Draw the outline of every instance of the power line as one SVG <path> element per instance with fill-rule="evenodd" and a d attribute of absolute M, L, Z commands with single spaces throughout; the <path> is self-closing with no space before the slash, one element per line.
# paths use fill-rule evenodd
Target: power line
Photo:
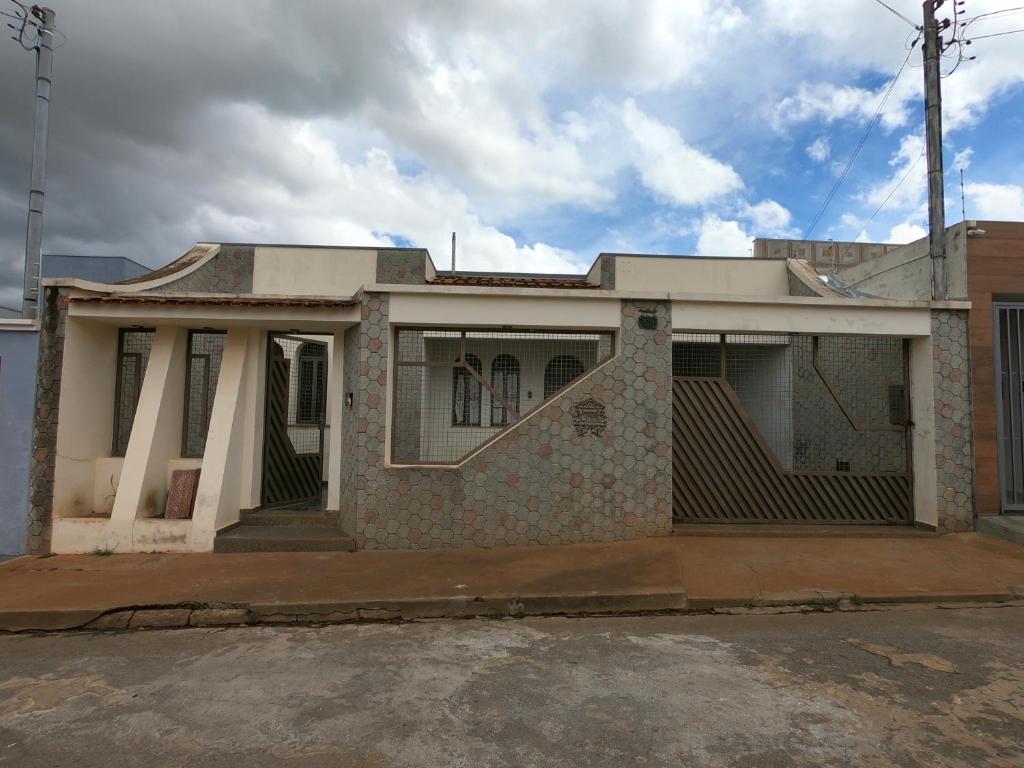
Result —
<path fill-rule="evenodd" d="M 920 38 L 920 33 L 911 45 L 903 62 L 889 84 L 872 117 L 867 126 L 865 131 L 850 157 L 843 171 L 831 189 L 821 207 L 816 214 L 806 232 L 805 239 L 810 239 L 811 235 L 819 223 L 838 190 L 846 178 L 875 125 L 879 122 L 882 111 L 886 103 L 893 91 L 898 80 L 908 63 L 915 47 Z"/>
<path fill-rule="evenodd" d="M 862 228 L 852 240 L 849 246 L 840 259 L 835 262 L 837 264 L 842 262 L 850 252 L 857 241 L 866 231 L 868 227 L 884 208 L 907 179 L 916 168 L 920 161 L 925 156 L 923 151 L 908 168 L 904 174 L 890 191 L 886 197 L 864 224 Z"/>
<path fill-rule="evenodd" d="M 974 36 L 970 39 L 977 40 L 1008 35 L 1024 32 L 1024 28 L 1002 32 L 983 35 Z"/>
<path fill-rule="evenodd" d="M 881 0 L 874 0 L 880 5 L 885 8 L 911 26 L 916 29 L 920 26 L 916 24 L 910 19 L 886 3 Z"/>

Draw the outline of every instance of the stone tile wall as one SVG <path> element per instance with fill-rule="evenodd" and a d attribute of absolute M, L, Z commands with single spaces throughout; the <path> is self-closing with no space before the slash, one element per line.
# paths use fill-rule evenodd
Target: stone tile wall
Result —
<path fill-rule="evenodd" d="M 56 288 L 46 288 L 41 317 L 33 440 L 29 479 L 29 502 L 26 553 L 34 555 L 49 553 L 52 524 L 52 507 L 58 421 L 67 308 L 68 304 L 66 291 Z"/>
<path fill-rule="evenodd" d="M 377 250 L 376 282 L 380 284 L 426 284 L 426 252 L 419 250 L 382 250 Z"/>
<path fill-rule="evenodd" d="M 938 500 L 938 525 L 942 532 L 957 532 L 972 530 L 974 526 L 972 424 L 967 311 L 939 310 L 932 313 L 933 365 L 935 400 L 937 490 Z"/>
<path fill-rule="evenodd" d="M 359 349 L 357 388 L 364 394 L 356 406 L 354 532 L 359 548 L 422 548 L 464 546 L 500 546 L 607 541 L 668 534 L 671 530 L 671 317 L 669 302 L 623 302 L 620 353 L 612 361 L 582 378 L 578 384 L 544 406 L 459 468 L 390 468 L 385 466 L 385 396 L 388 383 L 388 297 L 370 294 L 365 299 Z M 574 407 L 591 400 L 604 407 L 607 428 L 580 435 L 574 425 Z M 654 330 L 640 330 L 636 320 L 641 309 L 652 311 L 658 324 Z"/>
<path fill-rule="evenodd" d="M 176 281 L 151 289 L 152 292 L 169 293 L 253 293 L 254 246 L 222 246 L 219 252 L 212 259 L 195 271 Z"/>

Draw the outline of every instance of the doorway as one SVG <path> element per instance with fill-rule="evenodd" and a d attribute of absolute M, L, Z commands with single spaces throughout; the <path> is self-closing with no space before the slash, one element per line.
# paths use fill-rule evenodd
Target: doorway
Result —
<path fill-rule="evenodd" d="M 997 433 L 1001 499 L 1003 512 L 1024 513 L 1024 381 L 1021 376 L 1024 369 L 1024 303 L 995 305 L 996 339 L 995 353 L 997 389 Z"/>
<path fill-rule="evenodd" d="M 271 333 L 268 337 L 263 463 L 261 501 L 263 508 L 282 508 L 323 509 L 323 490 L 324 452 L 327 404 L 328 337 L 299 334 Z"/>

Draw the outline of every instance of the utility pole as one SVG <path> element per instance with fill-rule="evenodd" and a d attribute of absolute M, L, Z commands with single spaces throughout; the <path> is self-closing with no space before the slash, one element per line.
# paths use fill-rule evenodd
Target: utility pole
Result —
<path fill-rule="evenodd" d="M 41 291 L 41 261 L 42 227 L 48 130 L 48 118 L 52 72 L 53 47 L 55 27 L 55 12 L 48 8 L 33 5 L 30 12 L 37 21 L 35 116 L 28 220 L 27 224 L 22 315 L 26 318 L 37 318 Z"/>
<path fill-rule="evenodd" d="M 927 170 L 928 184 L 929 232 L 929 248 L 932 278 L 932 299 L 945 300 L 947 296 L 946 254 L 944 204 L 944 170 L 943 165 L 940 67 L 941 30 L 934 11 L 943 4 L 943 0 L 923 0 L 924 68 Z"/>

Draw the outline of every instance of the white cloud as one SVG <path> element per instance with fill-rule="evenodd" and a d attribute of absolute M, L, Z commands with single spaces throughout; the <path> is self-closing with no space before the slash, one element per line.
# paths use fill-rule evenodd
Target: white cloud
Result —
<path fill-rule="evenodd" d="M 820 163 L 824 162 L 829 159 L 831 152 L 831 148 L 830 143 L 827 137 L 822 136 L 818 138 L 811 144 L 805 150 L 808 156 L 813 160 Z"/>
<path fill-rule="evenodd" d="M 965 193 L 968 199 L 968 216 L 972 219 L 981 219 L 1015 221 L 1024 220 L 1024 187 L 1019 185 L 982 183 L 973 182 L 965 184 Z"/>
<path fill-rule="evenodd" d="M 900 210 L 919 206 L 927 195 L 927 166 L 923 158 L 924 146 L 924 138 L 917 134 L 907 134 L 901 140 L 899 146 L 890 158 L 889 165 L 893 169 L 891 175 L 883 181 L 870 186 L 860 197 L 867 203 L 875 207 L 884 205 L 887 210 Z"/>
<path fill-rule="evenodd" d="M 705 256 L 716 256 L 749 257 L 751 253 L 753 236 L 744 231 L 737 220 L 724 220 L 713 214 L 708 214 L 700 223 L 700 232 L 697 243 L 697 254 Z"/>
<path fill-rule="evenodd" d="M 909 222 L 903 222 L 892 227 L 886 242 L 903 244 L 916 241 L 927 235 L 927 231 L 920 226 Z"/>
<path fill-rule="evenodd" d="M 675 129 L 650 117 L 640 110 L 631 98 L 623 104 L 623 121 L 634 142 L 635 163 L 645 186 L 658 195 L 676 204 L 685 206 L 705 203 L 744 187 L 739 175 L 731 166 L 724 164 L 688 145 Z"/>
<path fill-rule="evenodd" d="M 759 236 L 790 237 L 797 237 L 798 233 L 792 228 L 792 216 L 789 210 L 770 198 L 754 205 L 745 205 L 742 212 L 743 217 L 752 222 Z"/>

